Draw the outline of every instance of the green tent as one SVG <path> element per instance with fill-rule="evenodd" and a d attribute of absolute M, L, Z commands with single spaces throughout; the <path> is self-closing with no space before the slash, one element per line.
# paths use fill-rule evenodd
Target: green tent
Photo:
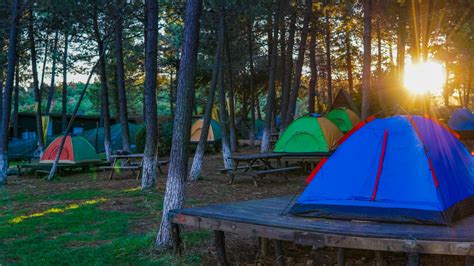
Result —
<path fill-rule="evenodd" d="M 326 115 L 327 119 L 328 119 L 332 122 L 344 133 L 348 132 L 349 131 L 356 125 L 361 121 L 358 115 L 350 109 L 342 107 L 340 107 L 332 110 Z"/>
<path fill-rule="evenodd" d="M 65 140 L 63 148 L 59 158 L 59 163 L 69 164 L 73 164 L 91 162 L 99 162 L 100 159 L 92 145 L 84 138 L 80 136 L 71 136 L 67 135 Z M 54 162 L 54 161 L 57 156 L 63 137 L 61 136 L 52 141 L 45 150 L 43 155 L 40 159 L 40 163 L 46 163 L 46 164 Z"/>
<path fill-rule="evenodd" d="M 319 115 L 307 115 L 309 116 L 304 116 L 292 122 L 283 133 L 277 142 L 275 146 L 274 152 L 297 153 L 310 153 L 329 152 L 337 145 L 337 141 L 343 136 L 342 132 L 331 122 L 327 119 Z"/>
<path fill-rule="evenodd" d="M 210 125 L 210 126 L 207 139 L 208 143 L 218 142 L 221 141 L 221 134 L 220 127 L 219 123 L 215 120 L 211 118 Z M 191 134 L 190 141 L 193 143 L 197 143 L 199 142 L 203 126 L 203 118 L 198 118 L 193 124 L 191 128 Z"/>
<path fill-rule="evenodd" d="M 101 128 L 84 131 L 81 135 L 87 139 L 94 147 L 97 151 L 99 153 L 105 152 L 104 141 L 104 127 L 99 127 Z M 120 123 L 116 123 L 110 127 L 111 131 L 111 137 L 112 149 L 113 151 L 117 150 L 122 149 L 123 145 L 122 140 L 122 129 Z M 137 133 L 141 126 L 131 123 L 128 124 L 129 128 L 130 140 L 132 147 L 136 145 L 135 141 Z"/>

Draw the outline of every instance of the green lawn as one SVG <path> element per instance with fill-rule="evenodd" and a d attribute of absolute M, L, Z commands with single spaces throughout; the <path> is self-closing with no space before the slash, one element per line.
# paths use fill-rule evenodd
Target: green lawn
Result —
<path fill-rule="evenodd" d="M 56 264 L 91 265 L 114 264 L 175 264 L 199 264 L 201 260 L 201 255 L 188 252 L 179 259 L 174 258 L 169 251 L 158 252 L 153 249 L 153 243 L 160 219 L 162 200 L 158 193 L 143 193 L 137 190 L 123 190 L 79 189 L 63 192 L 32 193 L 34 189 L 13 193 L 9 192 L 8 188 L 0 188 L 0 264 L 24 264 L 45 265 Z M 182 235 L 186 247 L 196 245 L 210 237 L 210 232 L 189 232 Z M 144 223 L 151 224 L 154 229 L 150 232 L 141 230 L 139 225 Z"/>

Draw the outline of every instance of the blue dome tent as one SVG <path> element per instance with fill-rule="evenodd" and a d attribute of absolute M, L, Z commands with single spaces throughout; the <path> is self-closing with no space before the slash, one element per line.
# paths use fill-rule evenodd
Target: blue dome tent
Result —
<path fill-rule="evenodd" d="M 309 184 L 289 211 L 290 214 L 312 217 L 418 223 L 447 225 L 474 212 L 474 160 L 468 151 L 451 132 L 434 120 L 418 116 L 397 116 L 389 118 L 376 119 L 359 128 L 347 133 L 349 135 L 329 159 L 321 161 L 308 178 Z"/>
<path fill-rule="evenodd" d="M 461 131 L 474 130 L 474 115 L 469 109 L 465 108 L 459 108 L 453 112 L 448 122 L 448 126 L 452 129 L 457 131 Z"/>

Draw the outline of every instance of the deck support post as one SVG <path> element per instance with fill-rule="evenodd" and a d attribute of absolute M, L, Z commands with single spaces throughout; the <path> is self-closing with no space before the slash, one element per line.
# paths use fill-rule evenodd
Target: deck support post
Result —
<path fill-rule="evenodd" d="M 179 225 L 174 223 L 172 223 L 171 226 L 172 241 L 173 249 L 173 253 L 176 255 L 181 256 L 181 242 Z"/>
<path fill-rule="evenodd" d="M 418 253 L 409 253 L 407 254 L 408 256 L 408 266 L 416 266 L 420 265 L 420 257 Z"/>
<path fill-rule="evenodd" d="M 268 255 L 268 238 L 261 237 L 260 239 L 261 251 L 261 255 L 264 257 Z"/>
<path fill-rule="evenodd" d="M 222 266 L 226 266 L 230 264 L 227 261 L 225 249 L 225 235 L 223 231 L 215 230 L 214 233 L 215 243 L 216 253 L 217 265 Z"/>
<path fill-rule="evenodd" d="M 276 264 L 279 266 L 286 266 L 285 261 L 283 248 L 283 244 L 281 240 L 273 240 L 274 244 L 275 253 L 276 259 Z"/>
<path fill-rule="evenodd" d="M 344 266 L 345 264 L 345 249 L 343 248 L 338 248 L 337 251 L 337 265 L 340 266 Z"/>
<path fill-rule="evenodd" d="M 466 256 L 465 261 L 465 266 L 470 266 L 474 265 L 474 256 Z"/>
<path fill-rule="evenodd" d="M 381 251 L 375 251 L 375 265 L 378 266 L 384 266 L 385 264 L 385 260 L 384 262 L 383 256 Z"/>

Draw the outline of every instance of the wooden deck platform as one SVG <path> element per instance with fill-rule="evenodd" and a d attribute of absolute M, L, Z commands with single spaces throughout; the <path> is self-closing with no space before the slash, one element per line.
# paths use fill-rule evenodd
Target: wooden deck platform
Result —
<path fill-rule="evenodd" d="M 471 261 L 474 254 L 474 215 L 462 220 L 450 227 L 444 226 L 438 226 L 356 221 L 304 218 L 281 214 L 290 202 L 290 196 L 266 199 L 213 205 L 202 207 L 177 210 L 171 213 L 171 218 L 174 225 L 186 225 L 201 229 L 215 230 L 216 241 L 222 242 L 219 236 L 223 237 L 222 231 L 239 234 L 293 242 L 297 244 L 308 245 L 318 247 L 331 247 L 383 251 L 404 252 L 412 254 L 409 258 L 416 261 L 416 257 L 412 255 L 421 253 L 469 256 L 466 260 Z"/>

